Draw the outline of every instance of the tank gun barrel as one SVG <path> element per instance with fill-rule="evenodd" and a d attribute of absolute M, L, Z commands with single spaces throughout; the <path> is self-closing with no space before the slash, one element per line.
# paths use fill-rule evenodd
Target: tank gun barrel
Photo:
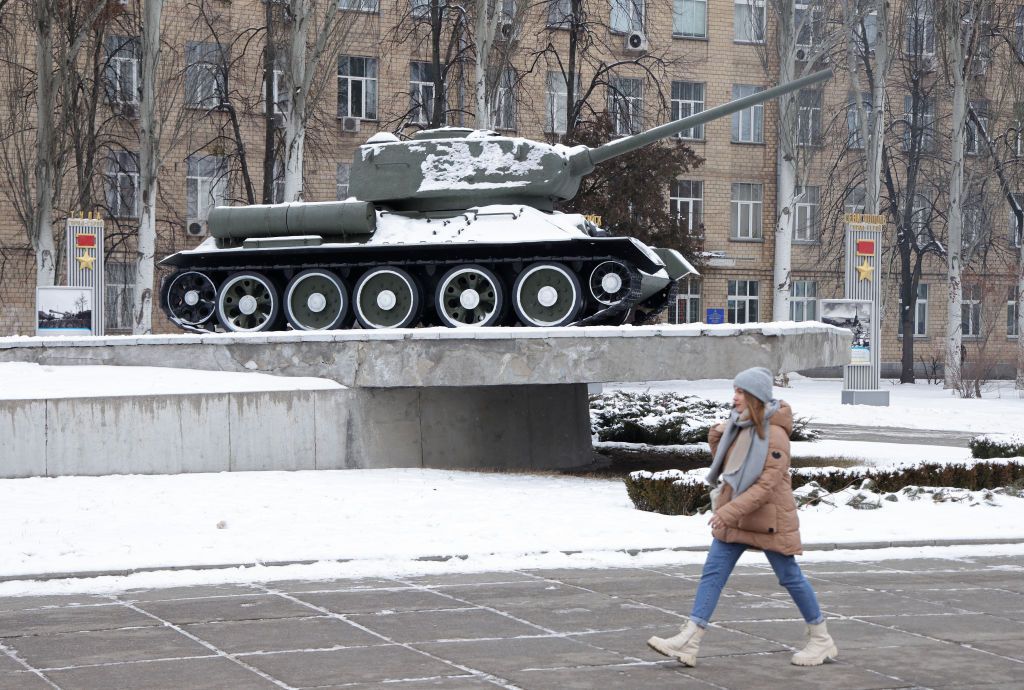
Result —
<path fill-rule="evenodd" d="M 661 125 L 635 135 L 617 139 L 592 149 L 585 150 L 573 155 L 571 163 L 573 173 L 580 175 L 590 172 L 597 164 L 632 151 L 659 140 L 748 108 L 801 88 L 830 79 L 833 75 L 832 69 L 824 69 L 784 84 L 737 99 L 690 116 Z"/>

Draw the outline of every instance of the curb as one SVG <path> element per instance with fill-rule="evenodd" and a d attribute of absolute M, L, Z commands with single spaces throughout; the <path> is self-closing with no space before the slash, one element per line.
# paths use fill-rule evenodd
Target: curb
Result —
<path fill-rule="evenodd" d="M 0 575 L 0 583 L 19 581 L 47 581 L 65 579 L 84 579 L 102 577 L 123 577 L 136 574 L 157 572 L 198 571 L 242 569 L 261 567 L 266 568 L 323 563 L 341 564 L 354 562 L 359 559 L 319 559 L 315 560 L 297 560 L 176 566 L 159 566 L 111 570 L 79 571 L 14 575 Z M 903 547 L 934 547 L 1024 544 L 1023 538 L 970 539 L 947 539 L 803 544 L 803 551 L 870 550 Z M 703 552 L 709 549 L 705 546 L 686 546 L 682 547 L 657 547 L 630 549 L 617 549 L 613 551 L 633 556 L 650 553 Z M 468 560 L 471 556 L 467 554 L 423 556 L 409 560 L 420 562 L 445 562 L 455 560 Z M 566 555 L 578 555 L 587 552 L 575 550 L 543 551 L 525 555 L 545 555 L 555 553 Z M 482 556 L 494 554 L 476 554 Z"/>

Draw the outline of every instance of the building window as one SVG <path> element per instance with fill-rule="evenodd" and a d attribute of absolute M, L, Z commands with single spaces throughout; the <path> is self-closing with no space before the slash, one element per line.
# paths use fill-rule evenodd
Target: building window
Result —
<path fill-rule="evenodd" d="M 727 295 L 727 323 L 738 324 L 759 321 L 758 281 L 752 280 L 728 280 Z"/>
<path fill-rule="evenodd" d="M 806 187 L 797 187 L 795 191 L 795 222 L 793 240 L 800 242 L 817 242 L 820 235 L 820 186 L 808 186 Z"/>
<path fill-rule="evenodd" d="M 701 280 L 696 277 L 688 277 L 679 281 L 676 305 L 670 305 L 669 323 L 694 323 L 702 321 L 701 304 Z"/>
<path fill-rule="evenodd" d="M 346 200 L 349 196 L 350 168 L 350 163 L 338 163 L 336 170 L 336 200 Z"/>
<path fill-rule="evenodd" d="M 565 134 L 567 121 L 567 81 L 561 72 L 555 71 L 548 71 L 547 75 L 545 109 L 545 131 L 550 133 Z"/>
<path fill-rule="evenodd" d="M 864 141 L 862 136 L 861 127 L 862 123 L 860 109 L 851 93 L 850 102 L 847 113 L 848 135 L 847 148 L 860 149 L 864 148 Z M 870 98 L 870 94 L 861 94 L 862 102 L 864 109 L 864 114 L 868 119 L 869 127 L 871 122 L 872 104 Z"/>
<path fill-rule="evenodd" d="M 226 156 L 196 154 L 188 157 L 186 186 L 187 196 L 187 209 L 189 221 L 203 222 L 207 219 L 210 210 L 216 206 L 223 205 L 226 194 L 228 166 Z"/>
<path fill-rule="evenodd" d="M 423 125 L 429 124 L 432 118 L 435 94 L 433 63 L 423 62 L 412 62 L 410 66 L 410 88 L 411 100 L 410 109 L 412 122 Z"/>
<path fill-rule="evenodd" d="M 916 194 L 914 200 L 910 221 L 911 225 L 910 229 L 917 241 L 918 247 L 925 247 L 931 240 L 931 229 L 930 225 L 931 217 L 931 205 L 929 199 L 923 194 Z"/>
<path fill-rule="evenodd" d="M 614 32 L 642 31 L 644 24 L 644 0 L 611 0 L 610 29 Z"/>
<path fill-rule="evenodd" d="M 429 18 L 431 9 L 431 0 L 410 0 L 410 10 L 411 16 L 417 19 L 424 19 Z M 443 3 L 439 7 L 443 7 Z"/>
<path fill-rule="evenodd" d="M 674 0 L 673 9 L 673 35 L 680 37 L 694 37 L 705 38 L 707 34 L 706 24 L 707 8 L 707 0 Z"/>
<path fill-rule="evenodd" d="M 962 212 L 962 221 L 961 236 L 962 246 L 966 248 L 972 246 L 984 238 L 988 236 L 986 218 L 984 210 L 979 204 L 979 200 L 976 199 L 964 205 Z"/>
<path fill-rule="evenodd" d="M 678 120 L 702 112 L 705 106 L 705 85 L 701 83 L 682 81 L 672 81 L 672 120 Z M 699 126 L 682 131 L 678 136 L 683 139 L 704 140 L 704 125 Z"/>
<path fill-rule="evenodd" d="M 798 47 L 809 49 L 822 44 L 825 30 L 825 14 L 823 6 L 810 4 L 805 2 L 796 2 L 794 8 L 794 28 L 797 34 L 796 43 Z"/>
<path fill-rule="evenodd" d="M 863 53 L 865 47 L 869 50 L 875 50 L 877 39 L 877 10 L 872 10 L 862 16 L 860 21 L 855 28 L 855 34 L 858 40 L 858 51 Z"/>
<path fill-rule="evenodd" d="M 790 302 L 790 321 L 817 320 L 817 311 L 816 280 L 793 280 L 791 285 Z"/>
<path fill-rule="evenodd" d="M 1019 320 L 1019 309 L 1020 301 L 1018 300 L 1017 285 L 1011 285 L 1008 287 L 1007 308 L 1007 333 L 1008 337 L 1018 337 L 1020 333 L 1018 328 Z"/>
<path fill-rule="evenodd" d="M 732 114 L 732 141 L 742 143 L 764 143 L 764 104 L 758 104 Z M 763 87 L 750 85 L 734 85 L 732 93 L 733 100 L 763 91 Z"/>
<path fill-rule="evenodd" d="M 133 293 L 136 281 L 137 264 L 128 262 L 106 262 L 104 268 L 105 326 L 108 332 L 118 330 L 129 330 L 133 328 Z"/>
<path fill-rule="evenodd" d="M 1012 247 L 1021 247 L 1021 242 L 1022 234 L 1024 234 L 1024 225 L 1016 214 L 1012 206 L 1009 212 L 1009 240 Z M 1014 193 L 1013 197 L 1018 207 L 1024 209 L 1024 193 Z"/>
<path fill-rule="evenodd" d="M 764 40 L 766 20 L 765 4 L 763 0 L 734 0 L 734 38 L 735 42 L 752 43 L 760 43 Z"/>
<path fill-rule="evenodd" d="M 853 188 L 848 191 L 844 204 L 844 211 L 848 214 L 863 214 L 866 210 L 866 190 L 862 187 L 858 186 Z"/>
<path fill-rule="evenodd" d="M 797 144 L 804 146 L 814 146 L 820 143 L 822 123 L 822 92 L 818 90 L 801 90 L 798 95 L 797 126 Z"/>
<path fill-rule="evenodd" d="M 516 129 L 516 110 L 515 87 L 517 79 L 516 71 L 512 68 L 505 68 L 496 80 L 495 97 L 491 114 L 491 121 L 493 129 L 510 130 Z"/>
<path fill-rule="evenodd" d="M 379 4 L 378 0 L 339 0 L 338 8 L 341 10 L 369 12 L 379 12 Z"/>
<path fill-rule="evenodd" d="M 676 180 L 671 183 L 670 196 L 670 212 L 678 219 L 688 235 L 695 237 L 702 237 L 704 232 L 703 217 L 703 181 Z"/>
<path fill-rule="evenodd" d="M 550 0 L 548 7 L 548 26 L 553 27 L 567 27 L 571 25 L 573 17 L 572 8 L 572 0 Z"/>
<path fill-rule="evenodd" d="M 762 231 L 763 185 L 754 183 L 732 183 L 731 210 L 731 239 L 762 239 Z"/>
<path fill-rule="evenodd" d="M 609 110 L 616 135 L 629 135 L 639 133 L 642 128 L 643 86 L 642 80 L 638 78 L 622 77 L 612 77 L 609 81 Z"/>
<path fill-rule="evenodd" d="M 210 109 L 220 107 L 227 98 L 227 58 L 225 49 L 218 44 L 189 42 L 186 46 L 186 103 L 189 107 Z"/>
<path fill-rule="evenodd" d="M 273 166 L 272 203 L 283 203 L 286 201 L 285 196 L 285 175 L 283 163 L 280 158 L 275 158 Z"/>
<path fill-rule="evenodd" d="M 274 105 L 274 114 L 282 114 L 288 112 L 290 108 L 290 94 L 286 92 L 282 93 L 284 86 L 284 71 L 282 66 L 278 66 L 273 69 L 272 85 L 272 98 Z M 262 94 L 261 103 L 265 112 L 266 79 L 262 83 Z"/>
<path fill-rule="evenodd" d="M 106 198 L 108 212 L 112 218 L 137 218 L 139 214 L 139 170 L 137 154 L 125 151 L 117 151 L 110 154 L 107 161 L 107 168 L 105 176 Z"/>
<path fill-rule="evenodd" d="M 915 308 L 913 318 L 913 337 L 925 337 L 927 333 L 928 284 L 919 282 L 916 291 L 917 297 L 915 303 Z M 904 331 L 902 317 L 898 321 L 898 335 L 902 336 Z"/>
<path fill-rule="evenodd" d="M 907 9 L 907 31 L 905 52 L 910 55 L 929 57 L 935 55 L 935 43 L 936 39 L 934 17 L 932 6 L 934 0 L 910 0 Z"/>
<path fill-rule="evenodd" d="M 964 285 L 963 289 L 961 309 L 961 331 L 963 337 L 977 337 L 981 336 L 982 302 L 982 293 L 980 285 Z"/>
<path fill-rule="evenodd" d="M 1016 50 L 1017 56 L 1024 61 L 1024 5 L 1021 5 L 1017 10 L 1014 28 L 1015 29 L 1016 43 Z"/>
<path fill-rule="evenodd" d="M 138 39 L 134 37 L 110 36 L 105 40 L 106 57 L 107 61 L 104 69 L 105 83 L 108 99 L 112 104 L 135 104 L 139 102 L 140 78 L 140 48 Z"/>
<path fill-rule="evenodd" d="M 916 137 L 920 143 L 919 150 L 926 151 L 931 149 L 934 142 L 935 132 L 935 113 L 933 100 L 928 98 L 920 98 L 915 106 L 913 96 L 907 94 L 904 98 L 904 112 L 905 130 L 903 146 L 905 151 L 909 151 Z"/>
<path fill-rule="evenodd" d="M 966 122 L 966 153 L 975 155 L 981 152 L 980 146 L 984 141 L 985 134 L 979 130 L 972 118 L 968 116 Z M 980 122 L 985 133 L 989 132 L 989 119 L 987 115 L 988 105 L 987 101 L 971 101 L 971 107 L 977 115 Z"/>
<path fill-rule="evenodd" d="M 376 59 L 367 57 L 340 56 L 338 68 L 338 117 L 351 117 L 367 120 L 377 120 L 377 102 L 378 68 Z"/>

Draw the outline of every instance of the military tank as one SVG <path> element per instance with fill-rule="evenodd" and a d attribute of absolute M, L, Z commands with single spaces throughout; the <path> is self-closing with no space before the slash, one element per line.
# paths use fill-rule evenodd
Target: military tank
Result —
<path fill-rule="evenodd" d="M 831 77 L 830 69 L 595 148 L 554 145 L 482 131 L 451 127 L 421 131 L 405 142 L 389 133 L 377 133 L 356 151 L 350 171 L 352 197 L 345 201 L 216 207 L 207 218 L 210 237 L 196 248 L 167 256 L 159 265 L 176 269 L 161 284 L 161 304 L 171 322 L 191 331 L 319 330 L 351 327 L 356 321 L 362 328 L 400 328 L 423 324 L 456 327 L 484 327 L 515 324 L 540 327 L 648 322 L 673 299 L 679 280 L 697 272 L 675 249 L 651 247 L 631 237 L 613 237 L 582 215 L 554 211 L 555 203 L 573 198 L 581 181 L 599 163 L 699 125 Z"/>

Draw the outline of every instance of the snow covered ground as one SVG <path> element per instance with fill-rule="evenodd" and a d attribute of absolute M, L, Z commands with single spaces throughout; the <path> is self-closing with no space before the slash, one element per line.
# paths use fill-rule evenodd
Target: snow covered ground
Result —
<path fill-rule="evenodd" d="M 986 386 L 982 399 L 961 399 L 939 386 L 925 383 L 901 384 L 887 380 L 882 380 L 881 387 L 890 391 L 890 406 L 886 408 L 858 405 L 842 405 L 840 401 L 842 383 L 841 379 L 811 379 L 792 373 L 789 388 L 775 388 L 774 395 L 789 402 L 797 416 L 809 417 L 813 423 L 967 431 L 982 433 L 1017 430 L 1024 427 L 1024 399 L 1019 396 L 1012 381 L 995 381 Z M 733 392 L 731 380 L 710 379 L 697 381 L 670 381 L 641 384 L 618 383 L 605 386 L 605 390 L 652 391 L 673 391 L 729 403 Z"/>
<path fill-rule="evenodd" d="M 621 550 L 706 546 L 710 538 L 705 516 L 666 516 L 634 510 L 621 481 L 560 477 L 406 469 L 378 470 L 231 473 L 182 475 L 37 478 L 0 481 L 0 576 L 5 579 L 47 573 L 293 561 L 322 561 L 315 564 L 208 571 L 184 570 L 58 582 L 9 581 L 0 583 L 0 595 L 61 591 L 98 591 L 195 583 L 514 569 L 536 567 L 594 567 L 699 561 L 703 555 L 661 550 L 633 556 Z M 801 513 L 803 538 L 808 543 L 844 543 L 874 541 L 999 538 L 1024 538 L 1024 499 L 997 495 L 990 504 L 901 500 L 874 510 L 856 510 L 845 505 L 804 508 Z M 879 551 L 862 551 L 861 560 L 879 559 Z M 446 562 L 423 562 L 423 557 L 456 557 Z M 1012 546 L 988 547 L 987 553 L 1016 549 Z"/>

